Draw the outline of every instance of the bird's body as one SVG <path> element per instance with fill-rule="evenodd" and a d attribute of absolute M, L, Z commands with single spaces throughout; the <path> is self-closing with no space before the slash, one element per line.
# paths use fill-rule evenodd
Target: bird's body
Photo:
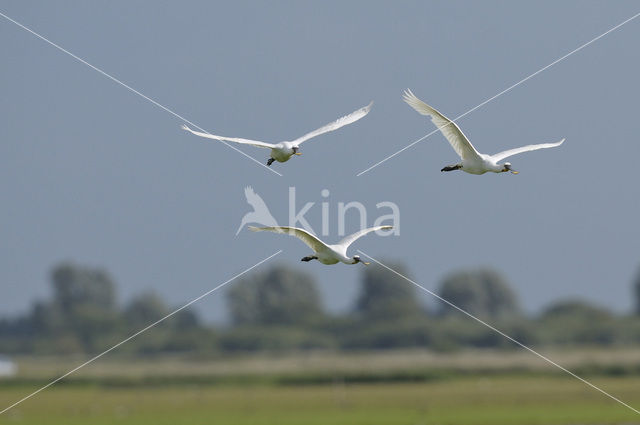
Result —
<path fill-rule="evenodd" d="M 335 130 L 352 123 L 360 119 L 368 114 L 372 106 L 373 102 L 370 104 L 319 128 L 300 137 L 292 141 L 285 141 L 274 144 L 255 140 L 227 137 L 214 135 L 207 133 L 195 131 L 185 125 L 181 125 L 183 129 L 190 132 L 195 135 L 202 137 L 218 140 L 228 141 L 242 144 L 246 144 L 258 147 L 270 149 L 270 157 L 266 164 L 269 166 L 275 161 L 282 162 L 286 162 L 294 155 L 301 155 L 299 151 L 299 145 L 305 141 L 322 134 Z"/>
<path fill-rule="evenodd" d="M 314 255 L 305 257 L 300 261 L 310 261 L 315 259 L 324 264 L 329 265 L 336 264 L 340 262 L 347 264 L 355 264 L 361 262 L 364 264 L 369 264 L 361 261 L 358 255 L 351 257 L 347 256 L 347 249 L 354 241 L 367 234 L 374 231 L 391 229 L 393 226 L 379 226 L 362 230 L 346 237 L 336 244 L 326 244 L 318 238 L 305 230 L 299 228 L 282 226 L 262 227 L 256 227 L 250 226 L 249 229 L 253 231 L 269 231 L 277 233 L 285 233 L 295 236 L 301 240 L 314 251 Z"/>
<path fill-rule="evenodd" d="M 505 171 L 503 165 L 499 165 L 496 161 L 494 161 L 490 155 L 483 154 L 479 154 L 479 157 L 466 158 L 462 159 L 460 164 L 462 170 L 468 173 L 473 174 L 479 175 L 483 174 L 487 172 L 492 172 L 499 173 Z"/>
<path fill-rule="evenodd" d="M 289 160 L 293 155 L 297 153 L 297 148 L 295 151 L 293 142 L 281 142 L 274 145 L 270 152 L 270 157 L 279 162 L 285 162 Z"/>
<path fill-rule="evenodd" d="M 500 173 L 510 171 L 514 174 L 519 173 L 511 169 L 511 165 L 508 161 L 500 165 L 499 162 L 508 157 L 524 152 L 560 146 L 565 139 L 560 140 L 559 142 L 530 145 L 512 149 L 492 155 L 483 154 L 478 152 L 461 130 L 456 123 L 446 117 L 434 108 L 419 99 L 409 90 L 404 93 L 403 99 L 407 103 L 415 110 L 422 115 L 430 116 L 432 121 L 445 137 L 455 151 L 461 157 L 461 162 L 456 164 L 444 167 L 441 171 L 446 171 L 461 170 L 471 174 L 475 174 L 479 175 L 488 172 Z"/>
<path fill-rule="evenodd" d="M 338 262 L 342 262 L 346 264 L 354 264 L 353 260 L 345 255 L 341 255 L 335 250 L 335 246 L 329 244 L 326 251 L 317 252 L 316 254 L 317 260 L 323 264 L 330 265 L 337 264 Z"/>

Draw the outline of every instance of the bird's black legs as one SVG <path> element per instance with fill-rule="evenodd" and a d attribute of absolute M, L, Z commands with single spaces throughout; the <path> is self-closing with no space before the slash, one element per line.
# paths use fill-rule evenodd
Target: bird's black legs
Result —
<path fill-rule="evenodd" d="M 451 171 L 457 170 L 461 168 L 462 168 L 462 166 L 458 164 L 457 165 L 451 166 L 446 166 L 440 170 L 442 171 L 440 172 Z"/>
<path fill-rule="evenodd" d="M 267 162 L 267 166 L 269 166 L 276 160 L 273 158 L 269 158 Z"/>
<path fill-rule="evenodd" d="M 300 260 L 306 262 L 316 259 L 318 259 L 318 257 L 317 256 L 307 256 L 303 258 Z"/>

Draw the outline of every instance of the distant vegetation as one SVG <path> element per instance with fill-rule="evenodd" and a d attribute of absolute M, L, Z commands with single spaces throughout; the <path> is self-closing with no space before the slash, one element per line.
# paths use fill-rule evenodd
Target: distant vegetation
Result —
<path fill-rule="evenodd" d="M 510 348 L 515 344 L 442 302 L 435 311 L 429 311 L 419 302 L 414 286 L 392 272 L 373 265 L 362 269 L 361 290 L 350 312 L 338 316 L 329 314 L 324 310 L 314 277 L 297 269 L 279 265 L 235 283 L 227 293 L 232 324 L 223 327 L 204 324 L 194 311 L 182 310 L 139 337 L 122 346 L 119 351 L 135 354 L 176 353 L 221 353 L 320 349 L 353 350 L 408 348 L 426 348 L 438 351 L 450 351 L 465 347 L 486 348 Z M 52 299 L 36 302 L 25 316 L 0 319 L 0 353 L 19 354 L 52 354 L 93 353 L 103 350 L 165 316 L 174 309 L 152 292 L 139 295 L 124 305 L 117 304 L 116 285 L 107 272 L 70 264 L 61 264 L 51 272 Z M 640 343 L 640 275 L 634 285 L 636 308 L 633 315 L 616 315 L 605 309 L 580 300 L 565 300 L 554 303 L 534 318 L 522 313 L 515 292 L 504 278 L 494 270 L 478 269 L 453 273 L 442 281 L 437 292 L 443 298 L 490 323 L 523 343 L 534 346 L 566 346 L 589 345 L 609 346 L 636 345 Z M 406 275 L 408 271 L 399 263 L 391 267 Z"/>

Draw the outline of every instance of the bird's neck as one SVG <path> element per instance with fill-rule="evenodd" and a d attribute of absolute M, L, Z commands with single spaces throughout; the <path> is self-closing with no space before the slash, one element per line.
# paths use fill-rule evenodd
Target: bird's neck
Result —
<path fill-rule="evenodd" d="M 504 165 L 496 164 L 498 163 L 493 163 L 491 166 L 491 171 L 496 173 L 500 173 L 504 171 Z"/>

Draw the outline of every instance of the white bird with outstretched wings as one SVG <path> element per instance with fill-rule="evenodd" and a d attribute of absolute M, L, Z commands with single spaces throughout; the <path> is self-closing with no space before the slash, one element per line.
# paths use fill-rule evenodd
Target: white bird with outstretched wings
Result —
<path fill-rule="evenodd" d="M 351 257 L 347 256 L 346 252 L 349 246 L 358 239 L 371 232 L 382 230 L 389 230 L 394 226 L 386 225 L 364 229 L 346 237 L 336 244 L 331 245 L 327 244 L 312 234 L 305 230 L 300 228 L 283 226 L 259 227 L 250 226 L 249 229 L 253 231 L 268 231 L 278 233 L 285 233 L 296 237 L 303 241 L 306 245 L 314 251 L 314 255 L 304 257 L 301 261 L 310 261 L 315 259 L 324 264 L 330 265 L 340 262 L 347 264 L 355 264 L 360 262 L 366 265 L 370 264 L 362 261 L 358 255 Z"/>
<path fill-rule="evenodd" d="M 367 115 L 372 107 L 373 101 L 370 104 L 338 119 L 300 137 L 292 141 L 285 141 L 277 143 L 270 143 L 254 140 L 214 135 L 207 133 L 193 130 L 186 125 L 182 125 L 183 129 L 190 132 L 195 135 L 206 138 L 243 144 L 250 145 L 258 147 L 271 149 L 271 155 L 266 164 L 270 166 L 274 161 L 282 162 L 286 162 L 294 155 L 302 155 L 299 151 L 299 145 L 308 140 L 319 135 L 336 130 L 344 126 L 355 122 Z"/>
<path fill-rule="evenodd" d="M 451 171 L 460 169 L 468 173 L 475 174 L 483 174 L 487 172 L 493 172 L 498 173 L 510 171 L 515 175 L 519 172 L 512 170 L 510 163 L 498 164 L 498 162 L 509 157 L 520 153 L 559 146 L 563 143 L 565 139 L 559 141 L 554 143 L 548 143 L 529 145 L 501 152 L 494 155 L 488 155 L 479 153 L 464 134 L 456 123 L 446 117 L 434 108 L 430 106 L 415 96 L 408 88 L 403 95 L 403 100 L 419 113 L 423 115 L 430 116 L 433 123 L 441 132 L 461 159 L 460 163 L 453 165 L 444 167 L 441 171 Z"/>

